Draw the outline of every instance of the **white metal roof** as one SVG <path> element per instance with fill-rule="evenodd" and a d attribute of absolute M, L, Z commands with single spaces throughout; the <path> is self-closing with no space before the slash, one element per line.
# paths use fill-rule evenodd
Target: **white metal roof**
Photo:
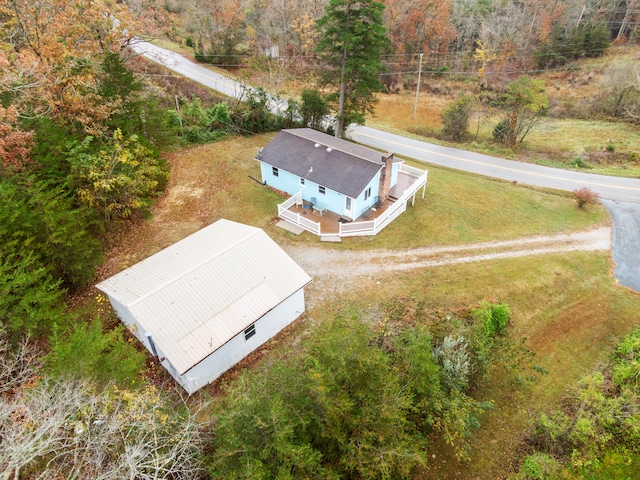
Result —
<path fill-rule="evenodd" d="M 258 228 L 222 219 L 104 281 L 96 285 L 99 289 L 127 308 L 146 332 L 150 332 L 156 345 L 181 375 L 287 298 L 310 282 L 310 278 L 264 231 Z"/>

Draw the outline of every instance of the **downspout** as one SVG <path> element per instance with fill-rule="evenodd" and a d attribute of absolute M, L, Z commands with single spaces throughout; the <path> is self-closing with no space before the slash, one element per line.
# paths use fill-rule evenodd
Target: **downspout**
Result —
<path fill-rule="evenodd" d="M 157 350 L 154 342 L 152 336 L 151 332 L 146 332 L 145 335 L 146 337 L 149 342 L 153 356 L 157 358 L 158 356 Z"/>

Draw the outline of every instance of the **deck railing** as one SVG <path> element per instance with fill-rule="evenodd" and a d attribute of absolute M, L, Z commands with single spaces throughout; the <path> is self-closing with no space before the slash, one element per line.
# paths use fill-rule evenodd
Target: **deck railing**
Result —
<path fill-rule="evenodd" d="M 400 167 L 400 173 L 412 176 L 416 179 L 412 185 L 387 209 L 376 218 L 372 220 L 344 223 L 339 224 L 339 237 L 376 235 L 378 233 L 406 210 L 409 199 L 413 197 L 413 201 L 417 192 L 422 188 L 423 192 L 422 196 L 424 199 L 424 192 L 427 182 L 428 172 L 402 164 Z M 302 194 L 299 192 L 294 195 L 278 206 L 278 214 L 280 218 L 287 220 L 316 235 L 322 235 L 320 223 L 315 222 L 302 215 L 288 210 L 291 206 L 302 204 Z"/>
<path fill-rule="evenodd" d="M 315 222 L 300 214 L 287 210 L 292 206 L 298 204 L 302 204 L 302 194 L 299 192 L 281 204 L 278 205 L 278 214 L 280 218 L 287 220 L 316 235 L 321 235 L 321 228 L 320 223 Z"/>
<path fill-rule="evenodd" d="M 363 221 L 340 224 L 339 229 L 339 237 L 375 235 L 406 210 L 407 202 L 410 196 L 406 193 L 395 202 L 378 217 L 370 221 Z"/>
<path fill-rule="evenodd" d="M 416 181 L 386 210 L 381 215 L 375 219 L 370 221 L 352 222 L 339 225 L 339 237 L 375 235 L 388 225 L 401 214 L 406 210 L 407 204 L 410 198 L 415 196 L 419 189 L 423 187 L 423 198 L 429 172 L 401 164 L 400 167 L 400 172 L 416 178 Z"/>

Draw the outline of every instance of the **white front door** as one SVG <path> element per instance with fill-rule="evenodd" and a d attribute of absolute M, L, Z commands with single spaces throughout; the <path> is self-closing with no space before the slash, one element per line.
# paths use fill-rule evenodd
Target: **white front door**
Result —
<path fill-rule="evenodd" d="M 345 215 L 347 215 L 350 217 L 352 217 L 352 198 L 348 197 L 345 197 Z"/>

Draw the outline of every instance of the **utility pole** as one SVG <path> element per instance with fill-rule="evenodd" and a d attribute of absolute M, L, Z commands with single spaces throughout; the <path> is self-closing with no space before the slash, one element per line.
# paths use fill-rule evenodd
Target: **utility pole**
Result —
<path fill-rule="evenodd" d="M 413 116 L 414 120 L 416 118 L 416 114 L 418 101 L 420 84 L 421 80 L 421 71 L 422 65 L 423 53 L 419 53 L 419 64 L 418 77 L 416 91 L 416 95 L 414 105 Z"/>

